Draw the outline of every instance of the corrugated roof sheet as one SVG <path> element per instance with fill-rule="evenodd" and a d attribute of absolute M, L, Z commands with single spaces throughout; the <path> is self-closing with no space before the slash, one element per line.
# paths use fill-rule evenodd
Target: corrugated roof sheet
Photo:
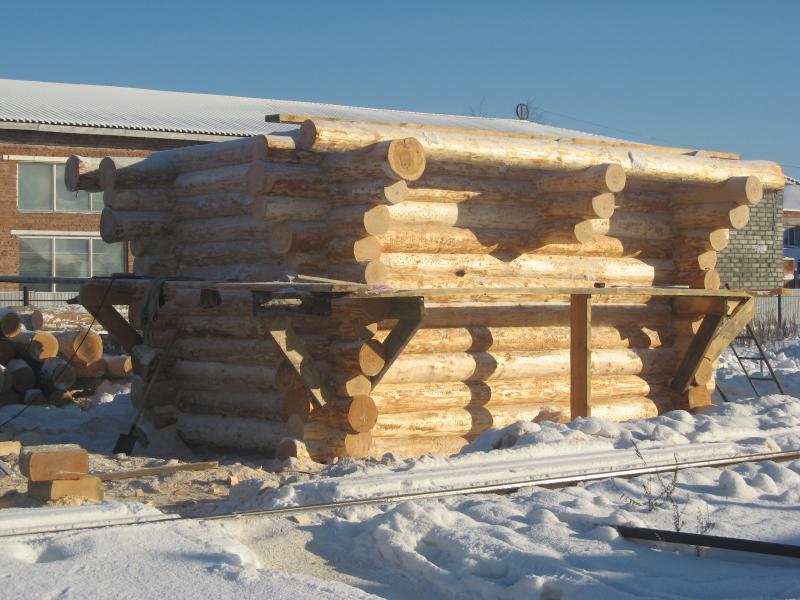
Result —
<path fill-rule="evenodd" d="M 292 125 L 265 122 L 265 115 L 283 113 L 369 120 L 400 121 L 404 122 L 589 139 L 614 139 L 587 133 L 519 120 L 433 114 L 305 102 L 164 91 L 122 87 L 0 79 L 0 121 L 23 123 L 109 128 L 206 135 L 241 136 L 284 132 L 297 128 Z"/>

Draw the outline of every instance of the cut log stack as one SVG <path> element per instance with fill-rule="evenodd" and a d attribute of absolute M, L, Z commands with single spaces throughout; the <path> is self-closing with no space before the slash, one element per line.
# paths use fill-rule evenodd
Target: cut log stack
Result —
<path fill-rule="evenodd" d="M 85 499 L 101 503 L 104 493 L 102 481 L 98 477 L 88 476 L 89 460 L 87 451 L 75 444 L 62 444 L 58 445 L 44 445 L 22 448 L 19 465 L 21 473 L 28 478 L 28 487 L 27 491 L 29 496 L 43 501 L 60 501 L 66 498 Z"/>
<path fill-rule="evenodd" d="M 132 374 L 131 358 L 126 355 L 115 356 L 103 355 L 103 342 L 99 333 L 92 328 L 82 325 L 82 320 L 71 321 L 67 316 L 78 312 L 31 309 L 27 307 L 7 307 L 0 310 L 0 325 L 4 334 L 0 337 L 0 405 L 15 404 L 51 404 L 60 405 L 71 401 L 69 390 L 83 386 L 81 379 L 94 379 L 106 376 L 113 379 L 129 378 Z M 56 324 L 69 329 L 45 331 L 48 321 L 52 327 Z M 58 318 L 50 319 L 51 314 L 59 314 Z M 26 327 L 37 327 L 33 331 Z"/>
<path fill-rule="evenodd" d="M 262 136 L 162 152 L 137 162 L 106 157 L 99 165 L 66 176 L 81 189 L 103 188 L 106 205 L 100 227 L 106 242 L 131 241 L 138 273 L 154 276 L 198 277 L 211 281 L 284 281 L 297 274 L 404 289 L 439 289 L 427 301 L 423 325 L 385 374 L 387 336 L 396 322 L 385 304 L 349 298 L 335 300 L 331 315 L 293 317 L 288 331 L 285 319 L 255 318 L 249 290 L 224 288 L 212 301 L 192 286 L 165 285 L 157 322 L 149 324 L 148 340 L 167 357 L 147 405 L 176 410 L 179 429 L 188 441 L 298 454 L 304 446 L 313 458 L 455 451 L 483 431 L 523 418 L 570 418 L 570 311 L 568 295 L 524 296 L 525 288 L 683 285 L 712 291 L 719 286 L 715 253 L 727 244 L 729 229 L 743 227 L 763 191 L 784 186 L 778 164 L 686 154 L 676 149 L 571 142 L 464 130 L 312 119 L 288 136 Z M 707 306 L 674 306 L 670 297 L 645 295 L 596 298 L 591 325 L 592 414 L 613 419 L 649 416 L 668 409 L 706 404 L 714 370 L 699 371 L 688 393 L 677 395 L 668 385 Z M 272 338 L 294 345 L 294 335 L 308 351 L 300 376 Z M 334 398 L 321 409 L 314 404 L 308 381 L 315 381 Z M 442 295 L 441 289 L 480 288 L 480 293 Z M 142 372 L 133 396 L 141 401 L 148 377 Z M 519 288 L 519 296 L 492 295 L 491 288 Z"/>

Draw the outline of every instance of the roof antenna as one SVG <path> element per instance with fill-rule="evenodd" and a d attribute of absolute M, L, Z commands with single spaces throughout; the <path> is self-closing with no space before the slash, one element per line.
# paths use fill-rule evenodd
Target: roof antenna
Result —
<path fill-rule="evenodd" d="M 529 105 L 526 103 L 519 103 L 516 107 L 516 114 L 518 119 L 522 120 L 527 121 L 529 117 L 530 109 Z"/>

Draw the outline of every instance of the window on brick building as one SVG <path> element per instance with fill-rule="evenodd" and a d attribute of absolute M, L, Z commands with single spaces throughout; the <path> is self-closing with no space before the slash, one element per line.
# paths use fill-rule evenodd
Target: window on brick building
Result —
<path fill-rule="evenodd" d="M 792 227 L 784 229 L 783 242 L 784 246 L 800 246 L 800 227 Z"/>
<path fill-rule="evenodd" d="M 107 244 L 101 238 L 85 237 L 34 236 L 24 236 L 19 238 L 20 247 L 19 256 L 19 275 L 27 276 L 92 277 L 127 271 L 125 245 L 121 243 Z M 50 292 L 77 292 L 79 286 L 67 284 L 26 285 L 30 290 Z"/>
<path fill-rule="evenodd" d="M 23 162 L 18 162 L 18 206 L 21 211 L 40 212 L 100 212 L 103 207 L 102 192 L 89 193 L 84 191 L 70 192 L 64 184 L 65 163 Z"/>

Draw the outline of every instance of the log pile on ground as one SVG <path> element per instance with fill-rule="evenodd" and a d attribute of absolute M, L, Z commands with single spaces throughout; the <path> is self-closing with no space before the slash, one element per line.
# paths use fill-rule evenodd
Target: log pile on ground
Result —
<path fill-rule="evenodd" d="M 291 324 L 313 357 L 313 370 L 338 398 L 318 410 L 302 380 L 271 339 L 279 323 L 254 317 L 250 291 L 226 289 L 210 303 L 192 286 L 165 286 L 156 324 L 131 321 L 147 330 L 148 345 L 162 350 L 166 360 L 148 401 L 152 411 L 173 411 L 187 441 L 295 453 L 305 448 L 315 458 L 456 450 L 489 427 L 501 427 L 520 418 L 570 418 L 570 315 L 567 295 L 524 297 L 525 288 L 680 285 L 707 290 L 718 289 L 717 254 L 728 243 L 729 231 L 747 225 L 750 207 L 761 200 L 763 190 L 783 187 L 783 176 L 777 164 L 617 143 L 581 143 L 465 130 L 312 119 L 291 135 L 254 137 L 156 153 L 146 159 L 106 158 L 97 163 L 74 156 L 66 167 L 70 189 L 104 190 L 101 236 L 108 242 L 130 241 L 137 273 L 157 277 L 195 277 L 210 281 L 285 281 L 298 274 L 400 289 L 480 289 L 473 295 L 438 295 L 427 300 L 423 326 L 376 385 L 373 379 L 385 366 L 387 334 L 395 323 L 376 304 L 342 298 L 328 317 L 294 317 Z M 692 408 L 709 403 L 714 369 L 700 369 L 686 394 L 676 394 L 668 385 L 709 305 L 707 299 L 678 303 L 667 297 L 643 294 L 600 300 L 593 310 L 591 370 L 594 415 L 612 419 L 641 418 L 674 408 Z M 142 370 L 132 396 L 141 399 L 148 374 Z M 496 288 L 519 288 L 519 297 L 491 295 Z"/>
<path fill-rule="evenodd" d="M 97 330 L 81 317 L 75 320 L 67 318 L 70 314 L 82 315 L 80 311 L 46 309 L 42 310 L 27 307 L 7 307 L 0 310 L 0 406 L 11 404 L 42 404 L 65 405 L 73 400 L 72 391 L 85 388 L 87 381 L 101 378 L 124 379 L 132 375 L 131 358 L 126 355 L 103 355 L 103 339 Z M 67 329 L 47 330 L 48 322 L 52 327 L 56 322 Z M 53 314 L 61 315 L 51 320 Z"/>

